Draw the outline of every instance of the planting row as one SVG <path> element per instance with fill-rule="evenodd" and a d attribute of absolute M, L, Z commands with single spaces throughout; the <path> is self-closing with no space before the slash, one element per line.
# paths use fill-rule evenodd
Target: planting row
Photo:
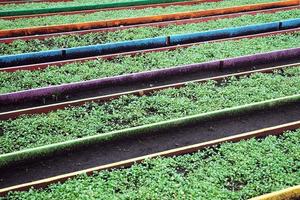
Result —
<path fill-rule="evenodd" d="M 174 13 L 188 11 L 193 11 L 206 9 L 219 8 L 229 7 L 242 5 L 246 5 L 255 3 L 272 2 L 275 0 L 239 0 L 233 1 L 229 0 L 225 0 L 220 2 L 208 3 L 186 6 L 174 6 L 162 8 L 150 8 L 138 10 L 122 10 L 108 11 L 104 11 L 88 14 L 82 14 L 62 16 L 63 15 L 52 16 L 37 18 L 20 19 L 12 20 L 0 20 L 0 30 L 4 29 L 19 28 L 38 26 L 53 25 L 73 23 L 95 21 L 111 19 L 116 19 L 132 17 L 140 17 L 144 16 L 157 15 L 169 13 Z"/>
<path fill-rule="evenodd" d="M 36 115 L 28 115 L 22 116 L 14 120 L 0 121 L 0 154 L 2 154 L 40 146 L 109 132 L 126 128 L 133 127 L 191 115 L 213 111 L 236 106 L 292 95 L 299 94 L 300 84 L 300 67 L 294 67 L 272 74 L 255 74 L 249 77 L 245 77 L 238 79 L 233 78 L 221 84 L 210 82 L 202 84 L 191 84 L 179 89 L 168 89 L 158 92 L 153 93 L 152 95 L 139 97 L 135 96 L 123 96 L 118 99 L 103 103 L 88 103 L 84 106 L 72 107 L 46 114 Z"/>
<path fill-rule="evenodd" d="M 51 7 L 52 8 L 57 8 L 69 6 L 74 6 L 87 5 L 108 3 L 123 2 L 127 2 L 132 0 L 89 0 L 87 4 L 87 1 L 85 0 L 73 0 L 69 2 L 45 2 L 39 3 L 31 2 L 24 4 L 11 4 L 1 5 L 0 10 L 0 11 L 15 10 L 22 10 L 26 9 L 26 10 L 47 8 Z M 185 0 L 187 1 L 189 0 Z"/>
<path fill-rule="evenodd" d="M 45 189 L 38 190 L 32 189 L 27 192 L 12 192 L 5 198 L 13 199 L 87 199 L 160 199 L 162 195 L 165 199 L 197 199 L 246 199 L 267 193 L 294 186 L 300 183 L 299 169 L 300 163 L 299 157 L 300 151 L 299 147 L 300 143 L 300 129 L 277 137 L 272 136 L 262 139 L 252 139 L 235 143 L 226 143 L 216 147 L 205 149 L 193 154 L 189 154 L 170 158 L 159 158 L 146 160 L 127 169 L 121 169 L 110 171 L 95 172 L 92 176 L 81 175 L 62 184 L 54 184 Z"/>
<path fill-rule="evenodd" d="M 187 48 L 177 49 L 173 51 L 166 51 L 149 53 L 137 55 L 133 57 L 126 56 L 122 57 L 118 57 L 110 61 L 102 59 L 80 63 L 74 63 L 65 65 L 61 67 L 52 66 L 42 70 L 30 71 L 0 72 L 0 93 L 6 93 L 51 85 L 57 85 L 65 83 L 75 82 L 119 75 L 132 73 L 150 70 L 166 68 L 179 65 L 189 64 L 240 56 L 277 50 L 296 47 L 299 47 L 300 36 L 300 32 L 250 39 L 245 39 L 234 41 L 219 42 L 202 44 Z"/>
<path fill-rule="evenodd" d="M 263 23 L 286 20 L 292 18 L 296 18 L 300 16 L 300 9 L 296 9 L 294 10 L 283 11 L 270 14 L 245 15 L 236 18 L 222 19 L 212 21 L 181 25 L 170 25 L 162 28 L 156 27 L 146 27 L 134 28 L 112 32 L 106 32 L 92 33 L 81 35 L 71 35 L 52 37 L 41 40 L 28 40 L 30 41 L 17 40 L 10 44 L 0 43 L 0 55 L 16 54 L 40 51 L 81 46 L 114 42 L 139 39 L 150 38 L 161 36 L 179 34 L 196 32 L 233 27 L 243 26 L 247 25 Z"/>

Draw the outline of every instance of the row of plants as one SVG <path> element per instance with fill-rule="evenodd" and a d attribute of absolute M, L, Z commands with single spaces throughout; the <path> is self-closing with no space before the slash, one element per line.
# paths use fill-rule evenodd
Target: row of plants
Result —
<path fill-rule="evenodd" d="M 236 18 L 222 19 L 206 22 L 181 25 L 170 25 L 162 28 L 156 27 L 146 27 L 134 28 L 112 32 L 91 33 L 82 35 L 77 34 L 54 37 L 50 37 L 45 39 L 39 40 L 38 39 L 26 41 L 21 40 L 17 40 L 10 44 L 0 43 L 0 55 L 16 54 L 40 51 L 81 46 L 100 44 L 122 41 L 156 37 L 161 36 L 196 32 L 233 27 L 243 26 L 247 25 L 271 22 L 300 17 L 300 9 L 295 9 L 293 10 L 283 11 L 275 13 L 271 13 L 252 15 L 244 15 Z"/>
<path fill-rule="evenodd" d="M 176 118 L 219 110 L 232 107 L 293 95 L 299 94 L 300 88 L 300 67 L 294 67 L 270 74 L 264 74 L 260 73 L 254 74 L 249 77 L 231 78 L 221 83 L 212 82 L 202 83 L 194 83 L 178 89 L 168 89 L 156 92 L 148 96 L 144 96 L 140 97 L 131 95 L 126 95 L 114 100 L 103 103 L 88 103 L 83 106 L 71 107 L 46 114 L 30 115 L 24 115 L 14 120 L 0 121 L 0 154 L 8 153 L 26 149 L 70 140 L 109 132 L 126 128 L 139 126 Z"/>
<path fill-rule="evenodd" d="M 162 8 L 161 7 L 155 8 L 150 8 L 138 10 L 128 9 L 130 10 L 124 10 L 104 11 L 88 14 L 82 14 L 70 15 L 62 16 L 64 15 L 59 15 L 44 17 L 29 18 L 10 20 L 0 20 L 0 30 L 5 29 L 20 28 L 36 26 L 40 26 L 53 25 L 73 23 L 95 21 L 111 19 L 116 19 L 132 17 L 139 17 L 153 15 L 157 15 L 169 13 L 175 13 L 179 12 L 201 10 L 206 9 L 230 7 L 234 6 L 245 5 L 256 3 L 268 2 L 272 2 L 275 0 L 234 0 L 236 1 L 228 0 L 224 0 L 224 1 L 185 6 L 173 6 Z"/>
<path fill-rule="evenodd" d="M 110 171 L 104 171 L 96 172 L 91 176 L 81 175 L 62 183 L 53 184 L 46 188 L 38 190 L 34 189 L 24 192 L 11 192 L 5 199 L 23 200 L 30 199 L 83 199 L 193 199 L 244 200 L 264 194 L 294 186 L 300 183 L 300 178 L 299 174 L 300 168 L 300 129 L 287 132 L 280 136 L 269 136 L 263 139 L 252 139 L 235 143 L 225 143 L 218 146 L 201 150 L 195 153 L 169 158 L 162 158 L 148 159 L 127 169 L 117 169 Z"/>
<path fill-rule="evenodd" d="M 134 1 L 132 0 L 89 0 L 88 2 L 85 0 L 71 0 L 73 1 L 65 2 L 38 2 L 32 2 L 28 1 L 28 3 L 22 4 L 9 4 L 1 5 L 0 10 L 0 11 L 15 10 L 28 10 L 35 9 L 52 8 L 56 8 L 70 6 L 90 5 L 97 4 L 110 3 L 119 2 L 123 2 Z M 189 0 L 184 0 L 187 1 Z"/>
<path fill-rule="evenodd" d="M 187 48 L 182 48 L 172 51 L 166 51 L 142 54 L 132 57 L 127 56 L 119 57 L 109 61 L 101 59 L 90 61 L 73 63 L 65 65 L 61 67 L 52 66 L 42 70 L 30 71 L 0 72 L 0 94 L 52 85 L 57 85 L 65 83 L 75 82 L 119 75 L 157 69 L 161 69 L 179 65 L 197 63 L 214 60 L 240 56 L 289 48 L 299 47 L 300 36 L 300 32 L 296 32 L 296 33 L 277 35 L 265 37 L 222 42 L 210 43 L 202 44 Z"/>

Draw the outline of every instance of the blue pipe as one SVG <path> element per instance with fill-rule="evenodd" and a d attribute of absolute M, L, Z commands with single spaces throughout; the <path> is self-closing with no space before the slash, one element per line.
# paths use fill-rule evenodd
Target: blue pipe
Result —
<path fill-rule="evenodd" d="M 63 50 L 50 50 L 48 51 L 43 51 L 31 53 L 17 54 L 16 55 L 0 56 L 0 68 L 2 68 L 8 66 L 12 66 L 20 64 L 25 65 L 33 63 L 38 63 L 35 61 L 49 62 L 51 61 L 62 60 L 64 56 L 63 55 Z"/>
<path fill-rule="evenodd" d="M 0 56 L 0 68 L 22 65 L 40 63 L 44 62 L 57 61 L 76 58 L 109 54 L 125 52 L 136 50 L 155 48 L 163 47 L 181 44 L 185 44 L 195 42 L 200 42 L 212 40 L 255 34 L 300 27 L 300 18 L 296 18 L 283 21 L 252 25 L 216 30 L 194 33 L 159 37 L 128 41 L 119 42 L 86 46 L 62 49 L 21 54 Z"/>
<path fill-rule="evenodd" d="M 297 19 L 293 19 L 282 21 L 281 24 L 281 29 L 290 29 L 300 27 L 300 18 L 295 18 Z"/>
<path fill-rule="evenodd" d="M 66 58 L 68 59 L 82 57 L 91 56 L 102 55 L 121 52 L 125 51 L 129 51 L 145 49 L 155 48 L 167 46 L 166 43 L 166 38 L 164 37 L 157 37 L 155 38 L 150 38 L 137 40 L 127 41 L 112 43 L 103 44 L 87 46 L 70 48 L 66 49 Z"/>
<path fill-rule="evenodd" d="M 170 36 L 170 44 L 173 45 L 183 44 L 195 42 L 200 42 L 212 40 L 225 38 L 236 37 L 245 35 L 249 35 L 253 34 L 266 32 L 275 31 L 279 30 L 279 22 L 271 22 L 273 23 L 268 23 L 255 25 L 251 25 L 240 27 L 223 29 L 210 31 L 201 32 L 188 34 L 183 34 Z"/>

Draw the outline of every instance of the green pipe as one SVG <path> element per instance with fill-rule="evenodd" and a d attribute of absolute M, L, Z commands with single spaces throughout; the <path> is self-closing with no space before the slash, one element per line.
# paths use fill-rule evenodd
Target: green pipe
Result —
<path fill-rule="evenodd" d="M 265 101 L 248 104 L 205 113 L 174 119 L 151 124 L 130 128 L 125 129 L 111 132 L 67 141 L 23 150 L 5 154 L 0 155 L 0 167 L 7 166 L 15 162 L 41 157 L 47 155 L 51 155 L 58 152 L 62 152 L 62 151 L 76 148 L 85 145 L 93 144 L 107 141 L 119 138 L 126 136 L 138 135 L 151 132 L 182 126 L 209 120 L 221 117 L 228 116 L 232 116 L 258 110 L 267 109 L 283 105 L 290 103 L 295 103 L 300 101 L 300 94 L 288 96 Z"/>
<path fill-rule="evenodd" d="M 109 8 L 113 8 L 129 6 L 133 6 L 146 5 L 153 4 L 168 3 L 186 1 L 191 1 L 189 0 L 138 0 L 136 1 L 118 2 L 112 3 L 96 4 L 92 5 L 74 6 L 63 7 L 53 8 L 32 9 L 30 10 L 16 10 L 4 11 L 0 11 L 0 17 L 11 16 L 19 16 L 23 15 L 40 14 L 50 13 L 63 12 L 78 11 L 89 10 L 98 9 Z"/>

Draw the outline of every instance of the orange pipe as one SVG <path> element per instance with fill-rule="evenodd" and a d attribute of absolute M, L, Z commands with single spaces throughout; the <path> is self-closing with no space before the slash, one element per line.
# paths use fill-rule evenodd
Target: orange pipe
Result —
<path fill-rule="evenodd" d="M 12 37 L 34 35 L 39 34 L 54 33 L 72 31 L 85 30 L 89 29 L 102 28 L 113 27 L 123 25 L 130 25 L 157 22 L 183 19 L 194 18 L 209 16 L 227 14 L 241 12 L 259 10 L 280 7 L 299 5 L 300 0 L 287 0 L 283 1 L 248 5 L 224 8 L 220 8 L 207 10 L 202 10 L 190 12 L 182 12 L 170 14 L 150 16 L 130 18 L 119 19 L 88 22 L 58 25 L 45 26 L 25 28 L 4 30 L 0 30 L 0 38 Z"/>

